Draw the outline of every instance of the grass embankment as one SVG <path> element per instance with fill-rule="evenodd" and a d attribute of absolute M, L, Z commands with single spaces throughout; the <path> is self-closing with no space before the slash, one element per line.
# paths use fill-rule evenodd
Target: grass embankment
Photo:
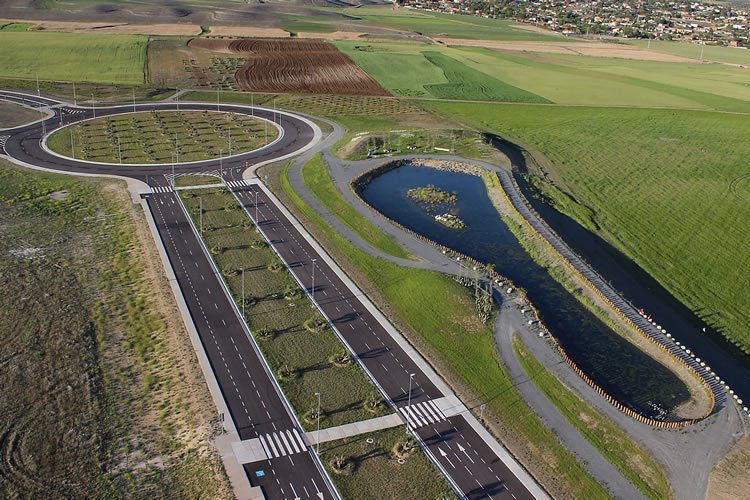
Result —
<path fill-rule="evenodd" d="M 750 132 L 750 123 L 746 116 L 692 111 L 515 106 L 432 102 L 431 106 L 508 137 L 541 154 L 542 168 L 556 188 L 570 194 L 601 229 L 598 233 L 633 260 L 699 317 L 745 352 L 750 354 L 750 272 L 742 259 L 750 253 L 750 178 L 747 174 L 746 159 L 750 153 L 750 143 L 736 140 L 737 135 Z M 580 211 L 561 207 L 572 218 L 580 218 Z M 593 221 L 580 220 L 584 226 Z"/>
<path fill-rule="evenodd" d="M 441 499 L 451 499 L 456 497 L 446 480 L 427 458 L 413 438 L 408 438 L 403 428 L 394 428 L 335 441 L 321 443 L 321 459 L 340 494 L 345 498 L 378 500 L 386 498 Z M 398 450 L 406 463 L 399 464 L 394 449 Z M 339 469 L 336 463 L 336 457 L 344 458 Z M 404 443 L 409 450 L 405 452 L 403 446 L 396 447 Z M 374 442 L 368 443 L 368 438 Z"/>
<path fill-rule="evenodd" d="M 267 106 L 272 106 L 272 102 L 278 96 L 275 94 L 258 94 L 242 92 L 220 92 L 218 96 L 219 98 L 219 103 L 234 103 L 250 105 Z M 188 101 L 198 101 L 217 102 L 217 92 L 203 91 L 189 91 L 181 95 L 181 100 Z"/>
<path fill-rule="evenodd" d="M 521 365 L 526 372 L 529 378 L 560 412 L 588 441 L 634 485 L 648 498 L 663 499 L 672 497 L 668 480 L 662 468 L 655 463 L 650 456 L 630 439 L 625 432 L 585 401 L 576 393 L 562 384 L 532 356 L 515 334 L 513 341 L 515 351 Z"/>
<path fill-rule="evenodd" d="M 178 153 L 180 162 L 198 161 L 230 155 L 230 146 L 233 155 L 259 148 L 272 141 L 278 136 L 278 130 L 264 121 L 243 115 L 203 111 L 153 111 L 96 119 L 66 127 L 52 134 L 46 142 L 50 149 L 60 154 L 90 161 L 116 163 L 120 162 L 120 153 L 123 164 L 154 163 L 171 163 L 177 158 L 173 155 Z"/>
<path fill-rule="evenodd" d="M 10 32 L 0 31 L 0 44 L 4 48 L 0 53 L 0 76 L 6 76 L 57 80 L 128 84 L 141 84 L 145 83 L 144 68 L 148 35 L 121 35 L 51 32 Z"/>
<path fill-rule="evenodd" d="M 387 414 L 389 410 L 359 367 L 346 354 L 343 346 L 282 264 L 274 252 L 254 229 L 250 221 L 233 196 L 224 189 L 213 189 L 180 191 L 180 195 L 198 227 L 200 217 L 199 208 L 202 197 L 203 215 L 203 238 L 238 305 L 242 309 L 242 275 L 241 268 L 245 268 L 245 308 L 246 320 L 256 340 L 302 424 L 308 430 L 315 428 L 317 421 L 309 414 L 317 405 L 316 392 L 321 392 L 321 427 L 331 427 Z M 368 406 L 372 397 L 374 406 Z"/>
<path fill-rule="evenodd" d="M 4 281 L 0 302 L 0 358 L 6 361 L 1 366 L 0 434 L 8 438 L 0 441 L 0 489 L 5 497 L 65 498 L 97 498 L 149 496 L 230 496 L 231 489 L 211 442 L 219 425 L 208 391 L 172 302 L 141 213 L 136 212 L 121 183 L 25 171 L 2 160 L 0 167 L 0 214 L 4 222 L 0 230 L 0 275 Z"/>
<path fill-rule="evenodd" d="M 348 204 L 336 189 L 330 177 L 325 171 L 321 154 L 317 154 L 305 164 L 306 183 L 310 189 L 326 208 L 362 238 L 366 242 L 375 248 L 387 254 L 404 259 L 414 258 L 394 241 L 392 237 L 386 235 Z"/>
<path fill-rule="evenodd" d="M 370 256 L 354 247 L 335 231 L 292 190 L 287 177 L 288 165 L 281 173 L 280 188 L 293 205 L 293 209 L 313 223 L 326 241 L 322 241 L 339 260 L 365 282 L 360 282 L 360 289 L 373 290 L 385 301 L 380 307 L 393 313 L 396 321 L 417 334 L 412 340 L 440 356 L 433 360 L 445 367 L 447 376 L 460 385 L 466 384 L 478 397 L 470 407 L 483 401 L 496 418 L 487 417 L 490 427 L 502 434 L 505 442 L 547 488 L 554 494 L 579 498 L 609 498 L 608 493 L 560 443 L 553 433 L 544 426 L 518 393 L 496 354 L 491 326 L 483 325 L 475 313 L 473 300 L 463 287 L 450 278 L 439 273 L 403 267 Z"/>

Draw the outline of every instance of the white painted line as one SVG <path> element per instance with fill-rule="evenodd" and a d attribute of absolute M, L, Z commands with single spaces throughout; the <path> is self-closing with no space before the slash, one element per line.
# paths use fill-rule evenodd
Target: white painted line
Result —
<path fill-rule="evenodd" d="M 302 451 L 297 444 L 297 443 L 292 434 L 291 431 L 288 430 L 286 431 L 289 437 L 289 441 L 290 441 L 295 451 L 295 453 L 299 453 Z"/>
<path fill-rule="evenodd" d="M 276 449 L 276 447 L 270 435 L 267 434 L 266 436 L 268 440 L 268 443 L 273 453 L 273 457 L 275 458 L 280 456 Z"/>
<path fill-rule="evenodd" d="M 272 435 L 274 439 L 278 445 L 280 452 L 283 456 L 287 455 L 286 451 L 281 442 L 277 434 L 274 432 Z"/>
<path fill-rule="evenodd" d="M 422 408 L 422 403 L 418 403 L 418 404 L 414 406 L 414 409 L 417 414 L 419 414 L 428 420 L 429 423 L 432 424 L 436 422 L 436 421 L 429 412 Z"/>
<path fill-rule="evenodd" d="M 420 422 L 422 422 L 420 426 L 427 425 L 426 421 L 416 414 L 411 407 L 407 406 L 406 408 L 405 406 L 406 411 L 410 414 L 415 421 Z"/>
<path fill-rule="evenodd" d="M 289 453 L 290 454 L 294 453 L 293 449 L 290 445 L 288 441 L 284 432 L 280 432 L 280 437 L 283 442 L 285 448 Z"/>
<path fill-rule="evenodd" d="M 266 455 L 268 458 L 272 458 L 271 452 L 269 450 L 266 444 L 265 440 L 262 435 L 259 435 L 259 439 Z"/>
<path fill-rule="evenodd" d="M 417 428 L 418 426 L 414 424 L 414 423 L 409 415 L 405 410 L 403 407 L 398 409 L 399 410 L 407 420 L 408 423 L 411 428 Z"/>
<path fill-rule="evenodd" d="M 293 434 L 300 444 L 300 445 L 303 450 L 307 448 L 302 438 L 296 429 L 293 429 Z"/>

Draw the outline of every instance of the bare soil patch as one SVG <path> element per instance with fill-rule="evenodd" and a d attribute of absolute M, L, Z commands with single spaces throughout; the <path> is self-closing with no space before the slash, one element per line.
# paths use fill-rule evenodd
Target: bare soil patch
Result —
<path fill-rule="evenodd" d="M 666 62 L 695 62 L 694 59 L 658 52 L 646 50 L 638 47 L 599 42 L 537 42 L 531 41 L 527 42 L 509 41 L 477 40 L 444 38 L 435 38 L 441 43 L 454 46 L 463 46 L 482 47 L 506 51 L 551 53 L 581 55 L 600 57 L 630 59 Z"/>
<path fill-rule="evenodd" d="M 0 20 L 0 22 L 15 22 L 32 24 L 31 31 L 77 32 L 121 34 L 173 35 L 178 35 L 191 36 L 198 35 L 201 31 L 200 26 L 195 24 L 176 24 L 172 23 L 150 24 L 144 24 L 89 22 L 72 22 L 37 20 Z"/>
<path fill-rule="evenodd" d="M 715 467 L 710 477 L 706 498 L 717 500 L 732 500 L 745 497 L 750 490 L 750 455 L 750 435 L 746 435 L 740 439 L 723 459 Z"/>
<path fill-rule="evenodd" d="M 23 106 L 7 102 L 0 102 L 0 129 L 6 128 L 10 128 L 26 124 L 41 118 L 40 114 L 36 111 Z"/>
<path fill-rule="evenodd" d="M 243 67 L 238 70 L 235 76 L 241 88 L 248 91 L 263 92 L 319 93 L 358 95 L 385 96 L 391 95 L 348 57 L 331 44 L 321 40 L 282 38 L 268 39 L 246 39 L 232 41 L 229 46 L 231 50 L 249 54 L 248 60 Z"/>
<path fill-rule="evenodd" d="M 211 36 L 251 37 L 261 37 L 265 38 L 288 37 L 290 36 L 288 32 L 279 28 L 264 27 L 244 26 L 211 26 Z"/>

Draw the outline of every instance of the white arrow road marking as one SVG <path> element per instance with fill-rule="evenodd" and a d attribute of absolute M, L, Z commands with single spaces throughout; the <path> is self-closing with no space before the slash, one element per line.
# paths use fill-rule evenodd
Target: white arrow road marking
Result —
<path fill-rule="evenodd" d="M 458 443 L 458 448 L 461 453 L 462 451 L 471 462 L 473 464 L 474 462 L 463 447 L 459 444 Z"/>
<path fill-rule="evenodd" d="M 311 478 L 311 480 L 316 489 L 318 498 L 322 500 L 323 500 L 324 496 L 323 493 L 321 493 L 314 480 L 314 479 Z"/>
<path fill-rule="evenodd" d="M 447 454 L 440 448 L 438 448 L 440 454 L 455 470 L 455 467 L 451 461 L 447 458 Z"/>

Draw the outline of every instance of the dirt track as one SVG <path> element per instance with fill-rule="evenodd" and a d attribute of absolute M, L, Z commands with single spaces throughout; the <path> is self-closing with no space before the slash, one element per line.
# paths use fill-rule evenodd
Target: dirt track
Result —
<path fill-rule="evenodd" d="M 384 96 L 391 95 L 348 57 L 331 44 L 320 40 L 298 39 L 282 39 L 243 39 L 232 41 L 229 45 L 230 50 L 248 54 L 248 59 L 244 66 L 238 70 L 235 76 L 242 90 L 262 92 L 294 92 Z"/>

